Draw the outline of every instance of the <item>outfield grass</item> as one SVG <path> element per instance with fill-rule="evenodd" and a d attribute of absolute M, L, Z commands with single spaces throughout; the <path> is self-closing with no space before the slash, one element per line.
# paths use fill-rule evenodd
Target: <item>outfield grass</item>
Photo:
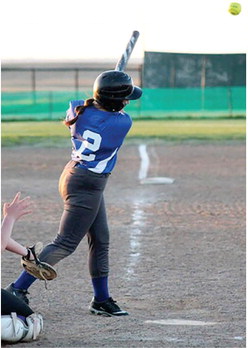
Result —
<path fill-rule="evenodd" d="M 167 140 L 177 140 L 175 141 L 188 140 L 244 140 L 246 136 L 246 122 L 244 119 L 228 120 L 230 119 L 206 120 L 201 119 L 197 120 L 158 120 L 134 121 L 131 129 L 127 137 L 130 138 L 157 138 Z M 2 122 L 2 146 L 27 145 L 41 144 L 50 146 L 68 143 L 70 136 L 68 129 L 61 122 L 55 121 L 49 121 L 45 122 Z"/>
<path fill-rule="evenodd" d="M 197 120 L 175 120 L 147 121 L 141 121 L 135 122 L 129 134 L 130 137 L 155 137 L 167 140 L 188 140 L 197 139 L 216 140 L 245 139 L 246 135 L 246 121 L 243 119 L 232 120 L 226 119 L 217 119 L 219 120 L 211 119 L 206 120 L 202 119 Z"/>

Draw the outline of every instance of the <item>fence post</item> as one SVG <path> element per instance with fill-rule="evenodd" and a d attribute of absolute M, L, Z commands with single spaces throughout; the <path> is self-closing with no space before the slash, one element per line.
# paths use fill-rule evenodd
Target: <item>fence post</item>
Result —
<path fill-rule="evenodd" d="M 142 89 L 143 85 L 143 65 L 142 64 L 138 66 L 139 77 L 140 81 L 140 86 Z"/>
<path fill-rule="evenodd" d="M 32 69 L 31 72 L 32 86 L 32 90 L 33 102 L 35 105 L 36 101 L 36 73 L 35 69 Z"/>
<path fill-rule="evenodd" d="M 75 87 L 76 95 L 76 99 L 78 99 L 79 93 L 79 69 L 77 69 L 79 68 L 75 69 Z"/>
<path fill-rule="evenodd" d="M 231 118 L 233 115 L 233 110 L 232 95 L 232 90 L 231 86 L 227 86 L 227 101 L 228 105 L 229 115 Z"/>
<path fill-rule="evenodd" d="M 206 78 L 206 57 L 207 56 L 203 55 L 202 60 L 201 78 L 201 108 L 203 113 L 205 114 L 205 96 Z"/>
<path fill-rule="evenodd" d="M 53 92 L 51 91 L 49 91 L 49 116 L 52 121 L 53 107 Z"/>

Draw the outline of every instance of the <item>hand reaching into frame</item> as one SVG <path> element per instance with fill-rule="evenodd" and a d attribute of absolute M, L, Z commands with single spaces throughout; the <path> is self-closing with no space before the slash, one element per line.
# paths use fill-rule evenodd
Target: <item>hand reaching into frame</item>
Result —
<path fill-rule="evenodd" d="M 21 255 L 27 255 L 27 249 L 23 246 L 11 238 L 11 235 L 16 221 L 21 217 L 32 212 L 31 206 L 32 202 L 30 201 L 30 197 L 28 196 L 20 200 L 21 193 L 18 192 L 11 203 L 5 203 L 3 206 L 3 219 L 1 229 L 1 251 L 6 249 Z"/>
<path fill-rule="evenodd" d="M 31 206 L 32 203 L 29 196 L 26 197 L 21 200 L 20 199 L 21 194 L 22 193 L 18 192 L 11 203 L 5 203 L 3 207 L 3 215 L 4 217 L 8 216 L 12 218 L 15 222 L 16 221 L 22 216 L 27 214 L 32 213 Z"/>

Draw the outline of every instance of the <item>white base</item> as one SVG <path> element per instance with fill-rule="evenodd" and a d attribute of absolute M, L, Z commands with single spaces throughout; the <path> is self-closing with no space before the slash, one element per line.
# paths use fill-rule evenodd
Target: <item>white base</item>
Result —
<path fill-rule="evenodd" d="M 170 184 L 174 183 L 175 179 L 167 177 L 151 177 L 149 178 L 145 178 L 140 180 L 140 183 L 143 184 Z"/>

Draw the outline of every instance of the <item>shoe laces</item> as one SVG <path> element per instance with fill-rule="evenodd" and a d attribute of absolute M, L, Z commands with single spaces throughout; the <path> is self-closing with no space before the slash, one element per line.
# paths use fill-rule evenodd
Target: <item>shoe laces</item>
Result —
<path fill-rule="evenodd" d="M 25 295 L 29 294 L 28 290 L 24 289 L 17 289 L 13 287 L 13 290 L 16 292 L 22 294 L 20 295 Z"/>
<path fill-rule="evenodd" d="M 117 305 L 115 300 L 112 300 L 114 299 L 110 297 L 107 302 L 108 304 L 109 305 L 113 308 L 111 309 L 118 310 L 119 312 L 120 309 L 118 305 Z"/>
<path fill-rule="evenodd" d="M 20 289 L 19 291 L 25 295 L 30 293 L 25 289 Z"/>

